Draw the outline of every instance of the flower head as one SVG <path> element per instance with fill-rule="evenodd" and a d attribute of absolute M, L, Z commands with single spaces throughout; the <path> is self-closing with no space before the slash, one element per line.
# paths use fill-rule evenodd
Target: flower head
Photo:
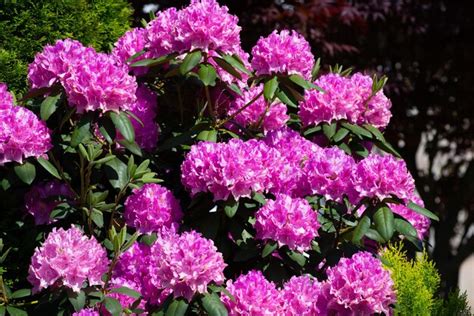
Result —
<path fill-rule="evenodd" d="M 127 224 L 135 228 L 143 233 L 157 232 L 164 227 L 168 228 L 178 223 L 183 216 L 179 202 L 169 190 L 157 184 L 146 184 L 140 188 L 134 190 L 132 195 L 129 196 L 125 202 L 125 209 L 124 216 Z"/>
<path fill-rule="evenodd" d="M 103 273 L 107 271 L 109 262 L 106 252 L 94 237 L 87 237 L 77 228 L 73 226 L 68 230 L 54 228 L 48 236 L 41 247 L 36 248 L 31 261 L 28 279 L 33 286 L 33 290 L 37 292 L 54 284 L 59 281 L 64 286 L 71 288 L 76 292 L 80 290 L 84 282 L 88 281 L 90 285 L 99 285 L 103 283 L 101 279 Z"/>
<path fill-rule="evenodd" d="M 7 86 L 6 84 L 2 83 L 0 83 L 0 109 L 4 107 L 11 106 L 13 105 L 13 98 L 12 94 L 8 91 Z"/>
<path fill-rule="evenodd" d="M 224 294 L 220 298 L 227 308 L 230 316 L 247 316 L 282 315 L 282 310 L 280 300 L 280 294 L 274 283 L 267 280 L 260 271 L 253 270 L 244 275 L 239 276 L 235 281 L 229 280 L 226 285 L 227 290 L 234 296 L 235 300 L 232 300 Z"/>
<path fill-rule="evenodd" d="M 277 241 L 280 246 L 286 245 L 291 249 L 302 251 L 310 249 L 312 240 L 318 236 L 318 229 L 320 225 L 317 220 L 317 215 L 306 200 L 301 198 L 292 198 L 288 195 L 278 194 L 275 200 L 268 200 L 266 204 L 255 214 L 256 218 L 255 228 L 257 232 L 256 238 L 265 240 L 268 239 Z"/>
<path fill-rule="evenodd" d="M 322 284 L 315 279 L 308 276 L 301 276 L 297 277 L 295 276 L 288 280 L 284 285 L 281 291 L 281 298 L 284 314 L 289 316 L 294 315 L 308 316 L 317 315 L 322 315 L 322 310 L 321 312 L 317 305 L 318 299 L 321 294 L 321 290 Z"/>
<path fill-rule="evenodd" d="M 252 50 L 252 58 L 251 62 L 253 67 L 258 75 L 287 74 L 297 74 L 309 80 L 311 76 L 311 71 L 315 62 L 314 57 L 311 52 L 311 48 L 308 42 L 301 35 L 294 31 L 283 30 L 279 33 L 275 31 L 265 38 L 261 37 Z"/>
<path fill-rule="evenodd" d="M 144 49 L 147 43 L 147 31 L 142 28 L 133 28 L 125 33 L 122 37 L 120 37 L 114 45 L 115 46 L 112 52 L 112 54 L 115 58 L 117 62 L 127 65 L 127 60 L 131 57 Z M 143 74 L 147 72 L 147 67 L 128 67 L 135 75 L 139 75 Z M 149 57 L 149 53 L 145 53 L 132 61 L 133 63 L 144 59 Z"/>
<path fill-rule="evenodd" d="M 71 315 L 74 316 L 100 316 L 99 312 L 93 308 L 86 308 L 84 309 L 83 309 L 78 312 L 75 312 Z"/>
<path fill-rule="evenodd" d="M 170 8 L 166 10 L 158 12 L 156 18 L 149 22 L 146 28 L 146 47 L 149 49 L 151 57 L 155 58 L 172 53 L 172 52 L 181 51 L 181 48 L 177 38 L 177 29 L 178 11 L 174 8 Z"/>

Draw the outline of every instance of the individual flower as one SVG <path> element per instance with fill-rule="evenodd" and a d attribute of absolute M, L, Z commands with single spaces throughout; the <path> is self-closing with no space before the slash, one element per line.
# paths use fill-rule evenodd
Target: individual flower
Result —
<path fill-rule="evenodd" d="M 389 204 L 389 208 L 390 207 L 394 213 L 399 215 L 409 222 L 417 231 L 417 235 L 419 239 L 424 239 L 428 234 L 431 222 L 429 218 L 412 210 L 406 206 L 399 204 Z M 414 195 L 411 199 L 413 202 L 423 207 L 424 207 L 423 200 L 416 195 Z"/>
<path fill-rule="evenodd" d="M 155 149 L 157 145 L 159 134 L 159 127 L 155 120 L 156 119 L 158 107 L 157 102 L 157 95 L 144 85 L 139 85 L 136 91 L 136 101 L 131 105 L 130 112 L 134 114 L 141 122 L 137 121 L 134 117 L 130 117 L 130 120 L 134 128 L 136 142 L 143 150 L 151 151 Z"/>
<path fill-rule="evenodd" d="M 305 165 L 304 170 L 312 194 L 317 194 L 322 195 L 327 199 L 341 202 L 343 195 L 348 196 L 349 200 L 354 201 L 356 198 L 356 194 L 352 187 L 350 180 L 353 168 L 355 168 L 355 162 L 353 158 L 337 147 L 332 147 L 328 148 L 324 148 L 317 154 L 312 155 Z"/>
<path fill-rule="evenodd" d="M 390 276 L 390 272 L 384 269 L 380 261 L 372 256 L 369 252 L 360 252 L 355 254 L 350 258 L 342 258 L 336 266 L 327 269 L 328 279 L 324 282 L 323 289 L 324 300 L 318 301 L 318 307 L 327 308 L 327 314 L 350 315 L 371 315 L 377 313 L 391 314 L 391 309 L 390 305 L 395 303 L 396 296 L 394 290 L 394 284 Z"/>
<path fill-rule="evenodd" d="M 60 198 L 72 198 L 73 194 L 67 185 L 58 181 L 55 180 L 34 185 L 25 195 L 25 207 L 28 213 L 33 216 L 36 225 L 50 224 L 54 221 L 50 217 L 51 212 L 61 203 Z"/>
<path fill-rule="evenodd" d="M 233 300 L 225 295 L 221 295 L 221 300 L 227 308 L 230 316 L 252 316 L 275 315 L 282 315 L 282 309 L 281 305 L 280 294 L 274 283 L 267 280 L 260 271 L 252 270 L 246 274 L 238 277 L 235 281 L 229 280 L 226 284 L 226 288 L 236 300 Z"/>
<path fill-rule="evenodd" d="M 158 184 L 146 184 L 138 189 L 134 189 L 133 193 L 126 199 L 125 204 L 124 218 L 127 224 L 134 227 L 142 233 L 158 232 L 163 226 L 168 228 L 178 223 L 181 219 L 183 215 L 179 202 L 169 190 Z"/>
<path fill-rule="evenodd" d="M 256 221 L 254 226 L 257 233 L 255 238 L 265 240 L 273 240 L 278 242 L 279 246 L 287 245 L 290 249 L 302 251 L 310 249 L 312 240 L 318 236 L 318 230 L 320 225 L 317 219 L 317 214 L 306 200 L 301 198 L 292 198 L 288 195 L 278 194 L 275 200 L 268 200 L 266 204 L 255 213 Z"/>
<path fill-rule="evenodd" d="M 100 110 L 104 112 L 109 111 L 130 110 L 133 104 L 136 100 L 137 83 L 134 77 L 128 74 L 127 66 L 118 64 L 113 56 L 101 53 L 96 53 L 85 61 L 74 64 L 70 67 L 68 75 L 62 82 L 68 98 L 69 104 L 75 106 L 78 113 Z"/>
<path fill-rule="evenodd" d="M 6 84 L 0 82 L 0 109 L 5 107 L 12 106 L 13 104 L 13 98 L 12 94 L 8 91 L 7 86 Z"/>
<path fill-rule="evenodd" d="M 127 60 L 134 55 L 142 51 L 145 47 L 147 43 L 147 33 L 146 29 L 140 28 L 133 28 L 125 33 L 122 37 L 120 37 L 114 45 L 114 49 L 112 51 L 112 55 L 116 58 L 117 62 L 128 65 Z M 132 71 L 135 75 L 139 75 L 143 74 L 147 72 L 147 67 L 129 67 L 128 69 Z M 149 53 L 145 53 L 132 60 L 132 63 L 142 60 L 149 57 Z"/>
<path fill-rule="evenodd" d="M 225 6 L 220 6 L 216 0 L 192 0 L 189 6 L 186 7 L 177 14 L 177 40 L 180 42 L 181 50 L 189 50 L 200 49 L 204 51 L 215 50 L 220 50 L 224 52 L 235 52 L 240 45 L 240 34 L 241 28 L 238 24 L 238 18 L 228 13 L 228 8 Z"/>
<path fill-rule="evenodd" d="M 11 105 L 7 105 L 3 107 L 0 106 L 0 167 L 6 163 L 14 161 L 19 163 L 23 163 L 23 159 L 30 157 L 43 157 L 46 152 L 52 148 L 50 131 L 44 122 L 39 120 L 37 116 L 29 110 L 23 107 Z"/>
<path fill-rule="evenodd" d="M 229 116 L 234 115 L 243 108 L 245 109 L 235 116 L 234 120 L 238 127 L 248 127 L 256 129 L 262 128 L 265 131 L 269 131 L 279 129 L 285 125 L 289 118 L 286 107 L 282 102 L 277 102 L 269 105 L 263 96 L 263 84 L 249 89 L 248 91 L 244 91 L 242 96 L 235 99 L 230 105 L 228 113 Z M 244 107 L 253 100 L 250 106 Z"/>
<path fill-rule="evenodd" d="M 58 282 L 62 285 L 70 288 L 76 292 L 80 291 L 84 282 L 88 281 L 89 285 L 100 285 L 104 282 L 101 279 L 102 275 L 107 271 L 109 262 L 106 251 L 97 241 L 94 237 L 87 237 L 77 228 L 73 226 L 67 230 L 54 228 L 47 237 L 42 246 L 35 249 L 29 269 L 28 281 L 33 285 L 33 291 L 37 292 Z"/>
<path fill-rule="evenodd" d="M 308 276 L 293 276 L 290 280 L 285 283 L 281 291 L 281 298 L 283 311 L 284 315 L 290 316 L 297 315 L 306 316 L 323 315 L 322 311 L 317 307 L 318 300 L 321 293 L 322 284 L 317 280 Z"/>
<path fill-rule="evenodd" d="M 88 59 L 95 54 L 94 48 L 84 47 L 79 41 L 68 39 L 63 40 L 59 40 L 53 45 L 46 45 L 43 49 L 43 51 L 36 54 L 33 62 L 29 65 L 28 72 L 28 79 L 33 89 L 50 87 L 59 80 L 64 80 L 68 75 L 70 67 Z"/>
<path fill-rule="evenodd" d="M 380 200 L 396 195 L 397 197 L 406 201 L 413 196 L 415 188 L 414 184 L 414 180 L 407 168 L 406 164 L 402 159 L 398 159 L 390 155 L 386 155 L 370 154 L 368 157 L 358 162 L 351 176 L 351 182 L 354 188 L 357 192 L 360 198 L 367 197 L 372 198 L 376 198 Z"/>
<path fill-rule="evenodd" d="M 284 30 L 279 33 L 275 30 L 266 38 L 261 37 L 253 48 L 251 64 L 257 75 L 290 74 L 297 74 L 303 77 L 308 81 L 311 77 L 311 72 L 315 62 L 314 57 L 311 52 L 311 47 L 304 37 L 295 31 Z"/>
<path fill-rule="evenodd" d="M 150 52 L 150 57 L 157 58 L 177 51 L 181 51 L 180 43 L 178 42 L 177 29 L 178 11 L 174 8 L 168 8 L 170 9 L 158 12 L 156 18 L 149 22 L 146 28 L 146 47 Z"/>
<path fill-rule="evenodd" d="M 74 316 L 100 316 L 99 312 L 93 308 L 86 308 L 84 309 L 83 309 L 78 312 L 75 312 L 71 315 Z"/>
<path fill-rule="evenodd" d="M 195 293 L 206 293 L 208 284 L 212 283 L 221 284 L 224 280 L 223 270 L 227 266 L 224 262 L 222 254 L 218 252 L 212 240 L 207 239 L 203 237 L 195 231 L 191 231 L 178 235 L 169 234 L 164 237 L 159 237 L 155 242 L 151 249 L 151 282 L 158 288 L 171 290 L 175 297 L 183 297 L 190 301 Z"/>

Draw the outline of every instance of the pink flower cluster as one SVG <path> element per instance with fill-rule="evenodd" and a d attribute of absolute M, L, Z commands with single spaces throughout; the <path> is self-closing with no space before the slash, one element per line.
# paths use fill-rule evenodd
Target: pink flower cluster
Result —
<path fill-rule="evenodd" d="M 6 84 L 0 82 L 0 109 L 9 105 L 10 105 L 14 104 L 13 97 L 11 93 L 9 92 Z"/>
<path fill-rule="evenodd" d="M 362 315 L 371 315 L 375 313 L 384 313 L 389 316 L 391 309 L 390 305 L 394 304 L 396 297 L 393 286 L 394 284 L 390 276 L 390 272 L 384 269 L 380 261 L 367 252 L 360 252 L 355 254 L 350 258 L 342 258 L 336 266 L 327 269 L 328 279 L 323 283 L 322 290 L 324 299 L 321 300 L 327 308 L 326 314 L 351 315 L 359 314 Z"/>
<path fill-rule="evenodd" d="M 146 29 L 140 28 L 133 28 L 125 33 L 123 36 L 118 39 L 114 46 L 112 53 L 118 63 L 128 65 L 127 60 L 131 57 L 140 52 L 144 49 L 147 42 L 146 37 L 147 33 Z M 129 67 L 129 70 L 133 72 L 135 75 L 139 75 L 143 74 L 147 72 L 147 67 Z M 147 52 L 133 59 L 132 63 L 148 58 L 150 54 Z"/>
<path fill-rule="evenodd" d="M 190 5 L 181 10 L 177 10 L 172 8 L 158 13 L 156 19 L 152 20 L 147 27 L 147 46 L 154 57 L 158 57 L 173 52 L 182 52 L 196 49 L 200 49 L 204 51 L 217 50 L 221 50 L 225 52 L 237 52 L 240 47 L 240 29 L 237 17 L 229 14 L 226 6 L 219 6 L 216 0 L 192 0 Z"/>
<path fill-rule="evenodd" d="M 68 287 L 77 292 L 81 289 L 84 282 L 88 281 L 90 285 L 100 285 L 103 283 L 101 279 L 102 275 L 107 271 L 109 262 L 106 252 L 93 236 L 89 238 L 82 233 L 78 228 L 73 226 L 68 230 L 54 228 L 48 236 L 41 247 L 36 248 L 34 252 L 29 270 L 28 280 L 33 286 L 33 290 L 36 292 L 53 285 L 57 282 L 61 285 Z"/>
<path fill-rule="evenodd" d="M 233 115 L 243 108 L 251 101 L 258 97 L 256 100 L 235 116 L 234 120 L 238 127 L 249 127 L 253 129 L 262 129 L 265 131 L 271 131 L 284 127 L 289 118 L 286 107 L 283 103 L 278 102 L 268 105 L 263 96 L 263 84 L 249 89 L 248 91 L 244 91 L 243 96 L 239 97 L 229 104 L 228 116 Z"/>
<path fill-rule="evenodd" d="M 40 225 L 49 224 L 53 222 L 50 215 L 54 208 L 60 204 L 60 198 L 72 198 L 73 194 L 67 185 L 58 181 L 55 180 L 35 185 L 25 194 L 25 207 L 28 213 L 33 216 L 36 225 Z"/>
<path fill-rule="evenodd" d="M 295 276 L 286 282 L 281 290 L 281 294 L 282 308 L 286 316 L 297 315 L 306 316 L 319 315 L 323 315 L 324 306 L 322 308 L 318 305 L 325 305 L 321 294 L 322 288 L 322 284 L 317 280 L 308 276 L 301 276 L 297 277 Z"/>
<path fill-rule="evenodd" d="M 16 106 L 12 103 L 13 99 L 11 95 L 6 91 L 6 87 L 3 83 L 0 87 L 2 91 L 0 102 L 0 167 L 8 162 L 14 162 L 23 163 L 23 159 L 30 157 L 42 157 L 52 147 L 51 140 L 50 131 L 44 122 L 39 120 L 37 116 L 32 112 L 24 107 Z"/>
<path fill-rule="evenodd" d="M 148 233 L 160 231 L 163 227 L 169 228 L 173 225 L 177 224 L 181 219 L 183 215 L 179 202 L 169 190 L 157 184 L 146 184 L 142 187 L 134 190 L 132 194 L 126 199 L 125 204 L 124 218 L 127 224 L 135 228 L 142 233 Z"/>
<path fill-rule="evenodd" d="M 320 225 L 317 219 L 317 214 L 305 199 L 299 198 L 292 198 L 288 195 L 278 194 L 275 200 L 268 200 L 266 204 L 255 213 L 256 221 L 254 226 L 257 233 L 256 238 L 264 240 L 273 240 L 278 242 L 279 246 L 287 245 L 290 249 L 302 251 L 309 250 L 313 239 L 318 236 L 318 230 Z"/>
<path fill-rule="evenodd" d="M 86 308 L 84 309 L 83 309 L 78 312 L 75 312 L 71 315 L 74 316 L 100 316 L 99 312 L 92 308 Z"/>
<path fill-rule="evenodd" d="M 158 238 L 151 247 L 139 244 L 135 245 L 122 255 L 114 272 L 114 277 L 118 280 L 117 285 L 123 280 L 134 283 L 134 288 L 140 291 L 145 299 L 152 305 L 160 305 L 166 296 L 173 292 L 174 297 L 185 297 L 189 302 L 196 293 L 206 293 L 208 284 L 213 282 L 220 285 L 224 280 L 223 270 L 226 266 L 222 256 L 214 245 L 213 241 L 203 238 L 200 234 L 193 231 L 178 234 L 171 230 L 164 229 L 158 234 Z"/>
<path fill-rule="evenodd" d="M 329 122 L 344 119 L 355 124 L 369 124 L 379 128 L 384 128 L 388 125 L 391 115 L 390 109 L 391 103 L 389 99 L 384 95 L 383 91 L 378 91 L 374 96 L 372 92 L 372 87 L 373 79 L 358 72 L 350 77 L 344 77 L 338 74 L 331 73 L 323 76 L 316 80 L 315 84 L 322 88 L 324 92 L 314 89 L 305 91 L 305 100 L 300 103 L 299 115 L 302 122 L 306 126 L 323 122 Z"/>
<path fill-rule="evenodd" d="M 311 48 L 309 44 L 303 36 L 294 31 L 283 30 L 279 33 L 275 30 L 266 38 L 261 37 L 252 50 L 252 58 L 251 62 L 252 66 L 255 70 L 257 75 L 290 74 L 297 74 L 303 77 L 308 81 L 311 77 L 311 72 L 315 62 L 314 57 L 311 52 Z"/>
<path fill-rule="evenodd" d="M 69 39 L 57 41 L 54 46 L 47 45 L 42 52 L 38 53 L 29 67 L 28 78 L 33 89 L 49 87 L 58 81 L 64 87 L 70 104 L 76 106 L 78 113 L 97 110 L 106 111 L 110 110 L 115 111 L 129 109 L 135 100 L 137 85 L 135 78 L 129 75 L 127 67 L 118 63 L 114 56 L 96 52 L 93 48 L 85 47 L 79 42 Z"/>

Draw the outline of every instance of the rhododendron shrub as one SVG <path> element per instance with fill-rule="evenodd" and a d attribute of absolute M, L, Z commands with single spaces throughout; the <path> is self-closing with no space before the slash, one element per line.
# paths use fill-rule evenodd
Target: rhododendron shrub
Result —
<path fill-rule="evenodd" d="M 0 84 L 0 196 L 7 206 L 0 225 L 7 228 L 0 241 L 11 249 L 0 257 L 0 306 L 0 312 L 22 309 L 35 314 L 113 315 L 130 314 L 183 315 L 343 315 L 394 314 L 398 297 L 390 274 L 378 257 L 388 242 L 404 241 L 407 248 L 422 249 L 434 214 L 425 209 L 403 159 L 382 135 L 390 119 L 390 101 L 382 91 L 386 78 L 344 70 L 339 66 L 322 68 L 302 34 L 286 29 L 259 39 L 250 54 L 241 48 L 239 20 L 215 0 L 193 0 L 188 7 L 163 10 L 144 27 L 130 30 L 119 39 L 110 52 L 98 52 L 74 40 L 60 40 L 39 51 L 29 68 L 30 93 L 15 101 L 5 85 Z"/>

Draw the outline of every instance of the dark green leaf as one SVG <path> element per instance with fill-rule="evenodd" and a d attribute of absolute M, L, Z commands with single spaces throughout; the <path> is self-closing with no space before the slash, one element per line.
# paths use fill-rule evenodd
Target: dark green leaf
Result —
<path fill-rule="evenodd" d="M 184 316 L 188 308 L 188 303 L 182 299 L 177 299 L 179 300 L 174 300 L 168 307 L 166 311 L 165 316 Z"/>
<path fill-rule="evenodd" d="M 270 254 L 276 249 L 277 249 L 278 245 L 276 242 L 268 242 L 265 246 L 262 252 L 262 258 L 264 258 L 266 257 Z"/>
<path fill-rule="evenodd" d="M 365 215 L 360 220 L 353 232 L 352 238 L 352 242 L 356 244 L 360 244 L 362 237 L 366 234 L 370 227 L 371 223 L 371 221 L 369 217 Z"/>
<path fill-rule="evenodd" d="M 375 225 L 376 230 L 377 230 L 384 240 L 389 241 L 394 233 L 394 216 L 392 211 L 389 207 L 383 206 L 376 211 L 373 217 Z"/>
<path fill-rule="evenodd" d="M 228 312 L 226 308 L 222 303 L 218 295 L 214 293 L 211 294 L 207 293 L 201 298 L 202 305 L 208 314 L 210 316 L 227 316 Z"/>
<path fill-rule="evenodd" d="M 25 164 L 14 166 L 14 170 L 19 179 L 23 182 L 29 185 L 33 182 L 36 176 L 36 169 L 34 165 L 28 162 L 23 163 Z"/>
<path fill-rule="evenodd" d="M 239 71 L 236 70 L 230 63 L 223 59 L 218 57 L 213 57 L 213 60 L 222 68 L 227 72 L 234 76 L 235 77 L 240 80 L 242 80 L 242 76 Z"/>
<path fill-rule="evenodd" d="M 111 117 L 104 116 L 101 120 L 100 122 L 99 129 L 100 132 L 109 144 L 112 144 L 116 136 L 116 130 L 114 125 L 110 118 Z"/>
<path fill-rule="evenodd" d="M 416 238 L 417 236 L 417 230 L 413 227 L 412 223 L 411 225 L 408 221 L 398 218 L 395 218 L 394 221 L 394 226 L 396 230 L 397 231 L 405 236 L 408 236 Z"/>
<path fill-rule="evenodd" d="M 105 172 L 109 181 L 114 188 L 119 189 L 123 188 L 128 182 L 127 165 L 117 158 L 105 163 Z"/>
<path fill-rule="evenodd" d="M 306 90 L 315 89 L 316 87 L 315 85 L 307 81 L 302 77 L 296 74 L 294 74 L 289 76 L 289 80 Z"/>
<path fill-rule="evenodd" d="M 342 122 L 341 125 L 352 132 L 356 135 L 362 138 L 363 137 L 369 138 L 370 139 L 372 138 L 372 134 L 370 132 L 363 128 L 357 125 L 351 124 L 346 122 Z"/>
<path fill-rule="evenodd" d="M 343 150 L 346 154 L 351 155 L 352 155 L 352 151 L 349 146 L 345 143 L 342 143 L 336 146 L 340 147 L 339 148 Z"/>
<path fill-rule="evenodd" d="M 117 299 L 109 297 L 106 297 L 103 302 L 104 302 L 105 307 L 110 314 L 112 314 L 112 316 L 120 316 L 122 312 L 122 307 L 120 303 Z"/>
<path fill-rule="evenodd" d="M 436 221 L 439 221 L 439 217 L 434 214 L 430 211 L 423 207 L 417 204 L 412 201 L 410 201 L 407 206 L 409 208 L 414 211 L 427 217 Z"/>
<path fill-rule="evenodd" d="M 206 64 L 201 64 L 198 73 L 199 77 L 205 86 L 214 86 L 216 81 L 217 75 L 216 71 L 212 65 Z"/>
<path fill-rule="evenodd" d="M 265 82 L 264 87 L 264 96 L 266 100 L 272 100 L 278 87 L 278 79 L 276 76 L 271 79 Z"/>
<path fill-rule="evenodd" d="M 146 53 L 146 51 L 147 50 L 143 49 L 129 57 L 126 61 L 128 63 L 132 62 L 134 60 L 140 56 Z"/>
<path fill-rule="evenodd" d="M 282 90 L 278 90 L 276 93 L 277 98 L 285 104 L 294 108 L 297 108 L 298 105 L 297 102 L 294 101 L 290 99 L 286 93 Z"/>
<path fill-rule="evenodd" d="M 114 288 L 109 292 L 114 293 L 118 293 L 123 294 L 132 298 L 137 299 L 141 297 L 141 294 L 138 292 L 127 287 L 123 286 L 122 287 Z"/>
<path fill-rule="evenodd" d="M 54 165 L 52 164 L 47 160 L 43 158 L 40 157 L 36 159 L 40 165 L 52 175 L 58 179 L 62 179 L 61 178 L 58 171 Z"/>
<path fill-rule="evenodd" d="M 306 136 L 310 135 L 321 130 L 322 128 L 319 124 L 318 126 L 312 127 L 304 131 L 303 135 Z"/>
<path fill-rule="evenodd" d="M 379 243 L 385 243 L 386 241 L 376 230 L 369 228 L 365 235 L 365 236 L 372 240 L 373 240 Z"/>
<path fill-rule="evenodd" d="M 243 95 L 242 91 L 241 90 L 237 85 L 232 83 L 233 84 L 226 84 L 226 87 L 230 90 L 236 93 L 241 96 Z"/>
<path fill-rule="evenodd" d="M 170 54 L 172 55 L 167 55 L 154 59 L 144 59 L 131 64 L 130 67 L 151 67 L 159 65 L 167 62 L 176 57 L 176 54 Z M 132 55 L 131 59 L 133 57 Z"/>
<path fill-rule="evenodd" d="M 128 141 L 124 139 L 120 140 L 119 139 L 118 143 L 125 147 L 128 150 L 132 153 L 136 155 L 141 157 L 143 155 L 141 149 L 135 141 L 131 142 Z"/>
<path fill-rule="evenodd" d="M 235 68 L 249 75 L 252 73 L 250 71 L 246 69 L 245 65 L 241 62 L 240 58 L 236 55 L 230 56 L 232 55 L 224 55 L 223 58 L 226 61 Z"/>
<path fill-rule="evenodd" d="M 367 130 L 371 132 L 375 137 L 378 140 L 382 142 L 385 142 L 385 139 L 383 135 L 379 130 L 379 129 L 373 126 L 368 124 L 364 124 L 363 127 Z"/>
<path fill-rule="evenodd" d="M 79 293 L 71 291 L 70 289 L 68 292 L 68 298 L 73 307 L 75 311 L 79 311 L 84 308 L 86 297 L 85 292 L 81 290 Z"/>
<path fill-rule="evenodd" d="M 319 57 L 316 61 L 316 62 L 312 70 L 311 75 L 313 80 L 315 79 L 319 72 L 320 68 L 320 63 L 321 61 Z"/>
<path fill-rule="evenodd" d="M 90 214 L 92 221 L 98 226 L 96 227 L 102 228 L 104 225 L 103 213 L 96 209 L 92 209 L 91 214 Z"/>
<path fill-rule="evenodd" d="M 0 306 L 0 316 L 4 316 L 6 312 L 6 310 L 5 306 L 1 305 Z"/>
<path fill-rule="evenodd" d="M 104 164 L 111 160 L 112 160 L 117 157 L 116 156 L 111 154 L 108 155 L 100 159 L 93 162 L 93 164 L 98 164 L 96 165 Z"/>
<path fill-rule="evenodd" d="M 29 289 L 21 289 L 12 293 L 12 296 L 11 294 L 10 298 L 15 299 L 25 297 L 31 295 L 31 290 Z"/>
<path fill-rule="evenodd" d="M 336 142 L 338 142 L 342 140 L 349 134 L 349 130 L 348 130 L 345 128 L 341 127 L 336 133 L 333 137 L 333 141 Z"/>
<path fill-rule="evenodd" d="M 71 146 L 74 147 L 78 146 L 83 141 L 91 138 L 90 127 L 90 120 L 87 118 L 83 118 L 78 124 L 75 128 L 72 134 L 71 139 Z"/>
<path fill-rule="evenodd" d="M 304 266 L 306 262 L 306 258 L 300 253 L 295 251 L 288 251 L 287 254 L 289 257 L 299 265 L 302 267 Z"/>
<path fill-rule="evenodd" d="M 109 112 L 110 117 L 114 125 L 121 134 L 126 140 L 130 142 L 134 142 L 135 138 L 135 135 L 133 126 L 130 121 L 130 120 L 125 112 L 116 113 L 111 111 L 112 112 Z"/>
<path fill-rule="evenodd" d="M 23 310 L 20 309 L 12 306 L 7 306 L 6 309 L 10 316 L 26 316 L 29 314 Z"/>
<path fill-rule="evenodd" d="M 195 52 L 188 53 L 179 67 L 179 69 L 180 73 L 184 75 L 190 71 L 198 65 L 201 61 L 202 57 L 202 53 L 199 51 L 193 51 Z"/>
<path fill-rule="evenodd" d="M 324 123 L 322 126 L 323 132 L 325 135 L 329 140 L 334 136 L 336 132 L 337 124 L 334 122 L 330 124 L 328 123 Z"/>
<path fill-rule="evenodd" d="M 45 98 L 45 100 L 41 103 L 40 110 L 40 116 L 42 120 L 47 121 L 52 114 L 56 111 L 59 103 L 62 97 L 62 93 L 53 96 L 49 96 Z"/>
<path fill-rule="evenodd" d="M 230 199 L 225 203 L 224 208 L 225 214 L 230 218 L 234 217 L 237 211 L 239 206 L 239 202 L 234 200 L 235 199 Z"/>
<path fill-rule="evenodd" d="M 401 155 L 394 149 L 392 145 L 387 142 L 382 142 L 377 140 L 373 142 L 376 146 L 384 151 L 393 155 L 399 158 L 401 158 Z"/>

